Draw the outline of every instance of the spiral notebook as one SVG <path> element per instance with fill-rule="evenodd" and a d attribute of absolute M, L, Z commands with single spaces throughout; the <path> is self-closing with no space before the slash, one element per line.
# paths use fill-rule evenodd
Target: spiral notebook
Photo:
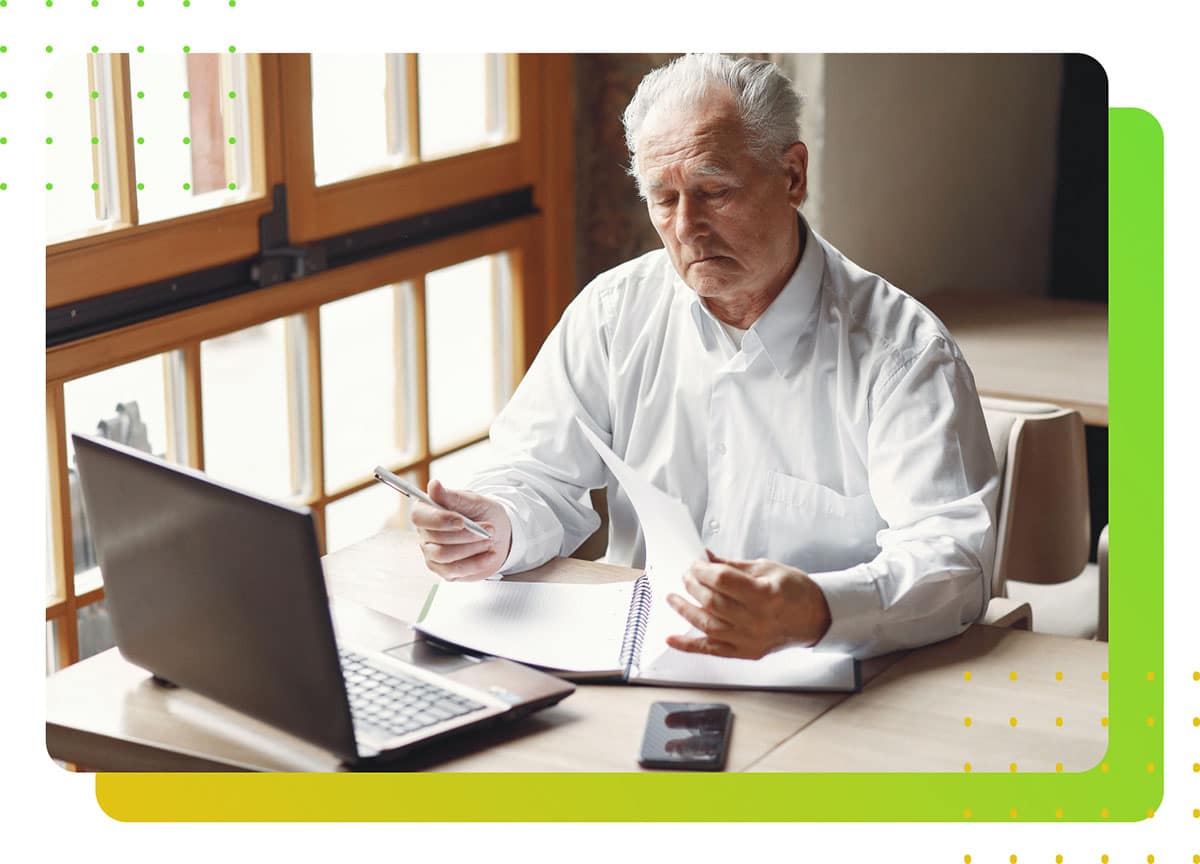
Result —
<path fill-rule="evenodd" d="M 666 636 L 696 631 L 665 602 L 669 593 L 687 596 L 681 578 L 692 562 L 704 558 L 704 547 L 685 505 L 632 470 L 591 428 L 577 419 L 581 430 L 621 485 L 637 512 L 646 544 L 646 572 L 634 581 L 598 585 L 495 581 L 438 584 L 432 589 L 415 628 L 429 636 L 460 647 L 529 664 L 572 679 L 618 678 L 633 683 L 763 689 L 855 691 L 861 686 L 859 664 L 851 656 L 799 647 L 782 649 L 757 660 L 725 658 L 678 651 L 666 646 Z"/>
<path fill-rule="evenodd" d="M 431 589 L 415 628 L 434 639 L 476 652 L 522 662 L 573 680 L 619 679 L 631 683 L 722 688 L 837 691 L 857 691 L 861 685 L 859 663 L 847 655 L 815 651 L 802 647 L 781 649 L 755 661 L 681 652 L 666 646 L 664 633 L 676 629 L 668 616 L 678 617 L 655 591 L 652 580 L 643 574 L 632 582 L 589 584 L 507 582 L 439 583 Z"/>

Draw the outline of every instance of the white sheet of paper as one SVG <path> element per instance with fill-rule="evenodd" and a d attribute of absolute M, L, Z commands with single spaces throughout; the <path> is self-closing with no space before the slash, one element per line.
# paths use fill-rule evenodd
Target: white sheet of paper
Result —
<path fill-rule="evenodd" d="M 666 604 L 666 597 L 670 592 L 688 597 L 682 581 L 683 574 L 694 561 L 706 559 L 704 545 L 684 504 L 656 487 L 628 466 L 581 421 L 576 418 L 585 435 L 613 473 L 630 500 L 640 520 L 647 547 L 646 570 L 652 589 L 652 610 L 644 643 L 643 665 L 667 649 L 666 636 L 692 632 L 691 625 Z"/>

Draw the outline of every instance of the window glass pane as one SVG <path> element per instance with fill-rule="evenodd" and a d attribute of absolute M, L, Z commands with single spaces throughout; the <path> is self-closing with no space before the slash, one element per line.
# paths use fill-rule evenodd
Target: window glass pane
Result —
<path fill-rule="evenodd" d="M 421 54 L 418 58 L 418 80 L 421 157 L 427 159 L 499 143 L 507 132 L 505 62 L 504 55 L 480 54 Z"/>
<path fill-rule="evenodd" d="M 408 499 L 390 488 L 378 483 L 359 492 L 328 504 L 325 511 L 326 539 L 326 552 L 332 552 L 373 535 L 386 528 L 410 529 Z M 401 475 L 411 482 L 417 483 L 414 473 Z"/>
<path fill-rule="evenodd" d="M 166 355 L 157 355 L 64 383 L 64 402 L 67 432 L 104 437 L 163 458 L 168 450 L 168 431 L 166 417 Z M 76 592 L 81 593 L 99 585 L 99 573 L 94 549 L 87 526 L 72 442 L 68 434 L 67 442 L 74 565 Z"/>
<path fill-rule="evenodd" d="M 304 375 L 302 321 L 293 320 L 291 326 L 296 337 L 289 339 L 284 319 L 279 319 L 200 343 L 205 469 L 212 477 L 269 497 L 284 498 L 299 494 L 306 488 L 305 461 L 300 450 L 305 432 L 307 386 Z"/>
<path fill-rule="evenodd" d="M 233 54 L 134 54 L 129 55 L 134 150 L 137 180 L 138 222 L 143 224 L 225 205 L 251 197 L 250 152 L 245 56 Z"/>
<path fill-rule="evenodd" d="M 111 89 L 107 81 L 89 80 L 89 59 L 86 54 L 65 52 L 50 63 L 47 91 L 54 95 L 46 101 L 46 126 L 43 138 L 46 156 L 46 220 L 47 242 L 52 243 L 83 235 L 106 224 L 99 202 L 105 190 L 91 188 L 107 182 L 99 169 L 101 156 L 110 146 L 111 123 L 93 124 L 93 110 L 98 121 L 105 110 L 111 118 Z M 10 138 L 14 130 L 2 129 L 0 134 Z M 97 57 L 97 65 L 107 63 L 107 57 Z M 93 101 L 90 95 L 94 88 L 99 97 Z"/>
<path fill-rule="evenodd" d="M 113 647 L 115 643 L 112 627 L 105 600 L 100 600 L 77 610 L 77 615 L 79 646 L 79 655 L 82 660 Z"/>
<path fill-rule="evenodd" d="M 316 185 L 325 185 L 375 171 L 384 170 L 400 164 L 401 141 L 389 142 L 387 93 L 388 75 L 395 62 L 384 55 L 312 54 L 311 59 L 311 81 L 313 104 L 313 144 L 315 179 Z M 403 100 L 403 87 L 394 97 Z"/>
<path fill-rule="evenodd" d="M 57 621 L 48 621 L 46 624 L 46 675 L 49 675 L 56 671 L 60 668 L 60 664 L 57 647 L 57 632 L 59 624 Z"/>
<path fill-rule="evenodd" d="M 472 435 L 485 433 L 496 412 L 496 382 L 497 366 L 496 309 L 493 273 L 493 260 L 490 256 L 462 263 L 428 274 L 426 278 L 426 308 L 429 421 L 431 448 L 436 451 Z"/>
<path fill-rule="evenodd" d="M 454 489 L 464 487 L 475 475 L 479 470 L 492 465 L 496 449 L 489 439 L 462 449 L 442 458 L 434 460 L 430 463 L 430 479 L 438 479 L 445 487 Z"/>
<path fill-rule="evenodd" d="M 411 287 L 407 285 L 379 288 L 324 305 L 320 309 L 324 455 L 327 492 L 369 476 L 375 465 L 399 462 L 413 433 L 410 406 L 413 385 L 410 381 L 413 362 L 409 329 L 401 320 L 411 321 Z"/>

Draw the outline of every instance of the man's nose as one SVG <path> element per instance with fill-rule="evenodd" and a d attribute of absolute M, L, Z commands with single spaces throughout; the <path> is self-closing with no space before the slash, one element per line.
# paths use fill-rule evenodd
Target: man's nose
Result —
<path fill-rule="evenodd" d="M 685 245 L 690 245 L 696 240 L 706 235 L 708 229 L 707 218 L 703 204 L 693 197 L 688 195 L 681 195 L 677 204 L 674 229 L 678 240 Z"/>

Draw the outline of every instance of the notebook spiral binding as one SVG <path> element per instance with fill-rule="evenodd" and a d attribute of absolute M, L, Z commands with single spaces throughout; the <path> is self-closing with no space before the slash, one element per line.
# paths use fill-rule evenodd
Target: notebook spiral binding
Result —
<path fill-rule="evenodd" d="M 629 678 L 640 662 L 642 645 L 651 609 L 652 591 L 650 581 L 644 573 L 634 583 L 620 655 L 620 664 L 624 670 L 625 678 Z"/>

